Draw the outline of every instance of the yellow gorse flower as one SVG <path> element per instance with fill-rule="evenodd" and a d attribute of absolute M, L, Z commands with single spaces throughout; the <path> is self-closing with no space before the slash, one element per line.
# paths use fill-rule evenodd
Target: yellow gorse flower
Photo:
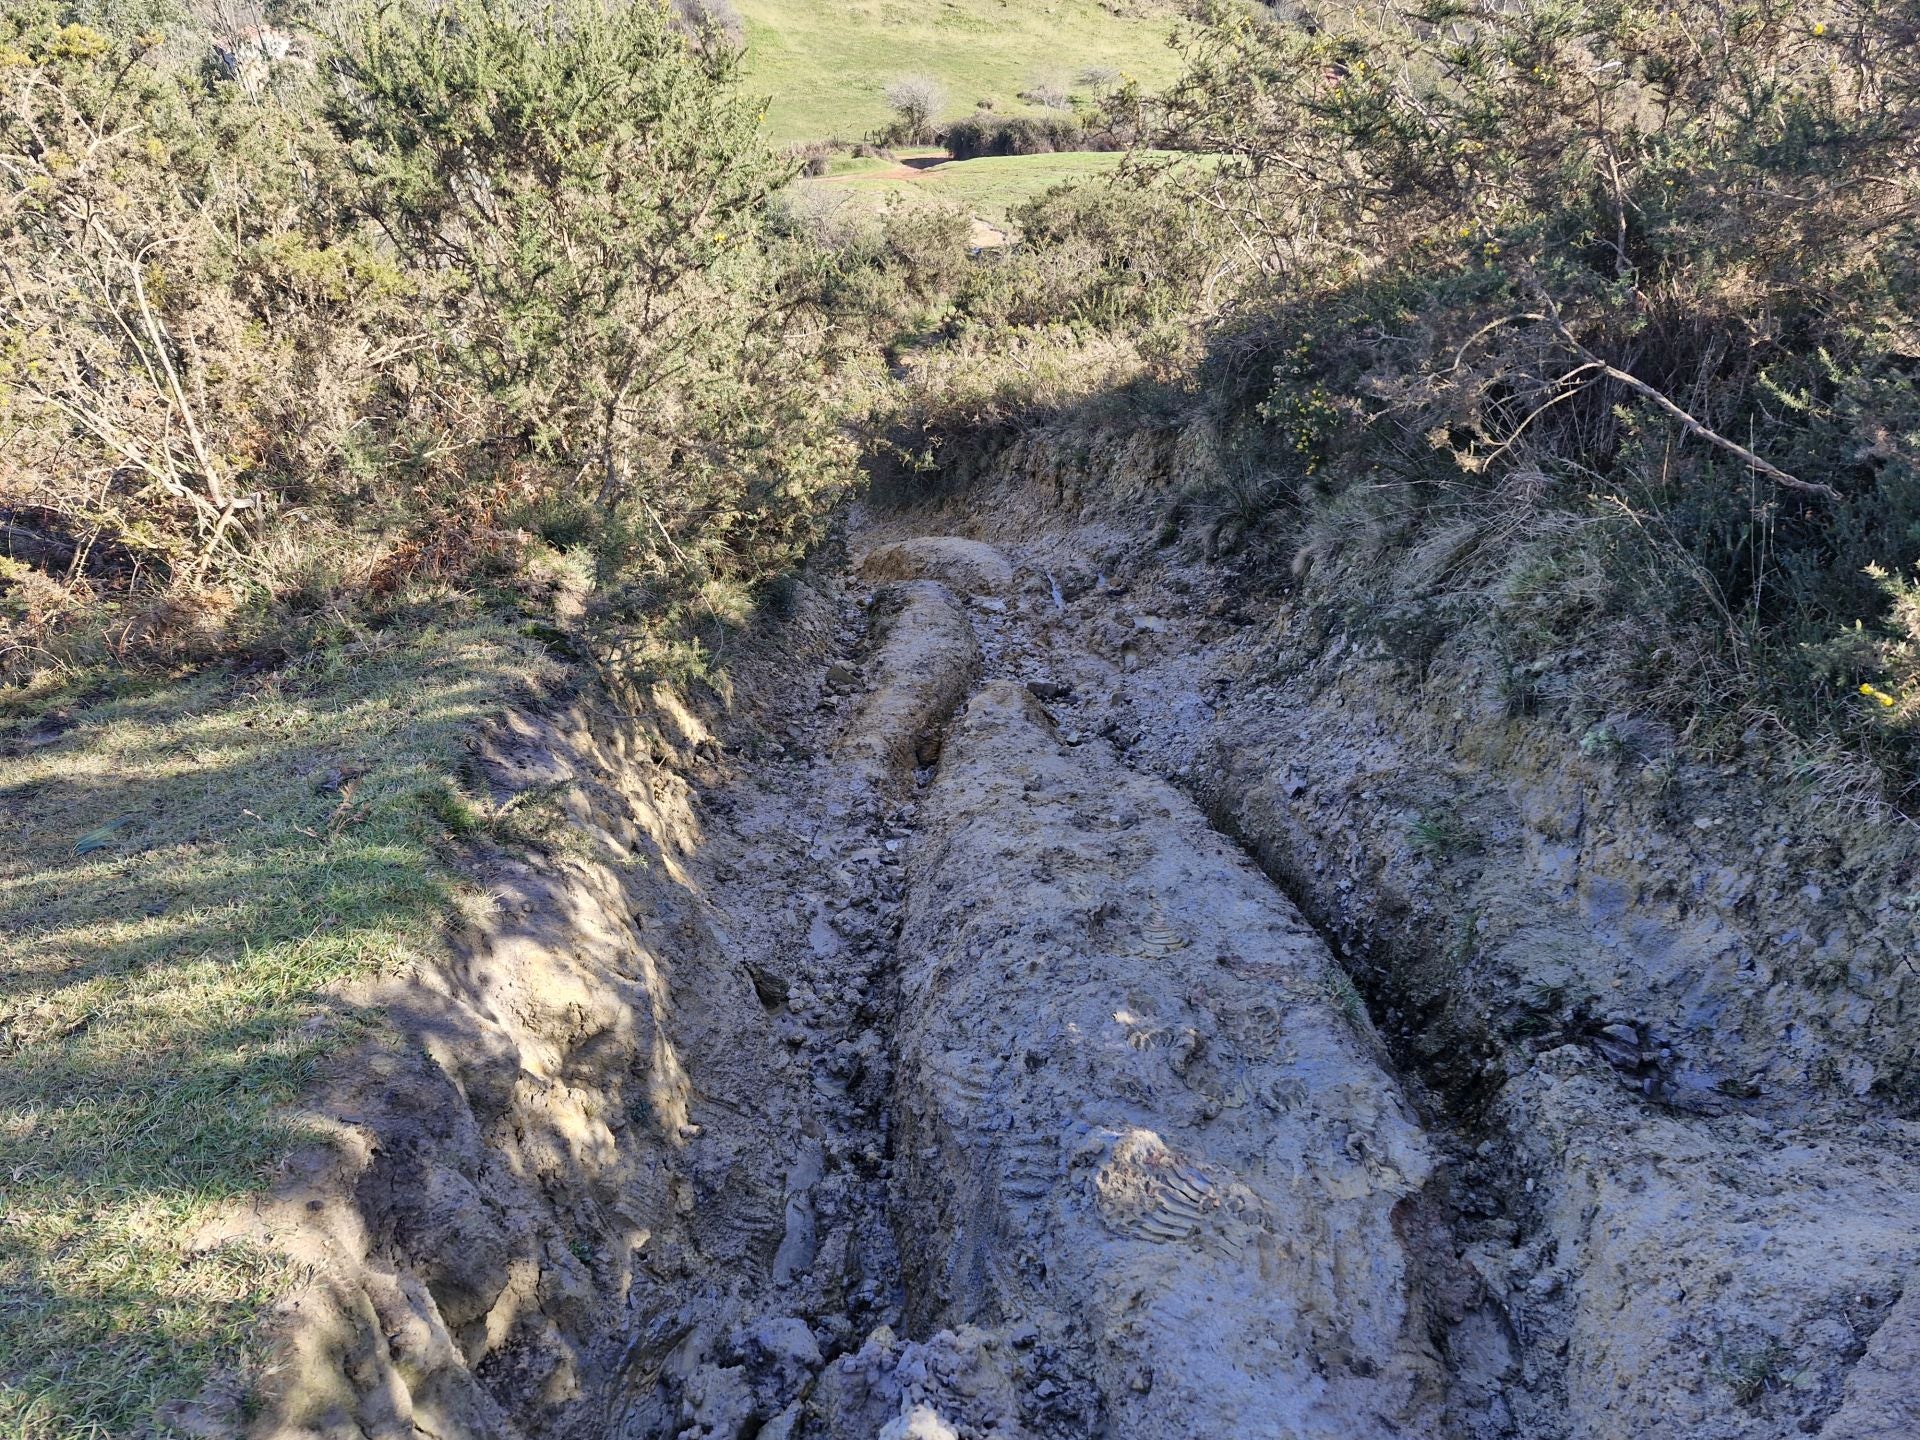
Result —
<path fill-rule="evenodd" d="M 1859 693 L 1872 700 L 1882 708 L 1892 708 L 1896 703 L 1895 698 L 1890 694 L 1881 690 L 1869 683 L 1864 683 L 1859 686 Z"/>
<path fill-rule="evenodd" d="M 62 27 L 54 36 L 50 51 L 56 58 L 81 61 L 91 61 L 106 55 L 111 48 L 111 42 L 105 34 L 88 26 L 80 24 L 69 24 Z"/>

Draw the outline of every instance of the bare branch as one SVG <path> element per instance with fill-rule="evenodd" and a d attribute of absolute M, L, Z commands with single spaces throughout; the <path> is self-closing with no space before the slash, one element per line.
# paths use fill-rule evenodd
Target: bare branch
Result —
<path fill-rule="evenodd" d="M 1575 354 L 1610 378 L 1648 399 L 1691 433 L 1725 450 L 1785 488 L 1835 501 L 1843 498 L 1836 489 L 1823 483 L 1802 480 L 1767 461 L 1749 449 L 1721 435 L 1690 414 L 1656 388 L 1633 374 L 1603 360 L 1575 338 L 1564 323 L 1554 302 L 1543 294 L 1551 322 L 1560 338 Z"/>

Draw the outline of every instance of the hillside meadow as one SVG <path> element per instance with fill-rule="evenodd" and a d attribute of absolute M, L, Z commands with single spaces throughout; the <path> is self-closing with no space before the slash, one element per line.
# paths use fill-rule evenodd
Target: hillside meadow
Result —
<path fill-rule="evenodd" d="M 930 6 L 878 0 L 818 5 L 806 0 L 740 0 L 747 38 L 746 88 L 770 98 L 765 124 L 777 145 L 833 138 L 857 140 L 888 123 L 892 113 L 883 91 L 889 82 L 907 75 L 928 75 L 946 91 L 946 118 L 963 116 L 988 99 L 997 114 L 1043 113 L 1045 107 L 1022 100 L 1021 92 L 1049 86 L 1070 92 L 1084 90 L 1086 72 L 1104 68 L 1155 86 L 1171 80 L 1180 70 L 1179 58 L 1166 42 L 1178 8 L 1155 0 L 1060 0 L 1044 5 L 1015 4 L 1008 0 L 951 0 Z"/>

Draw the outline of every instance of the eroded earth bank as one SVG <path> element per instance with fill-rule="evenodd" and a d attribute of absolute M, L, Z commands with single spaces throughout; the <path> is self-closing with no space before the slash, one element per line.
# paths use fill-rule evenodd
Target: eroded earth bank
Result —
<path fill-rule="evenodd" d="M 1411 688 L 1220 578 L 1155 552 L 1149 528 L 1001 491 L 942 508 L 850 517 L 844 564 L 823 564 L 735 666 L 741 689 L 724 724 L 671 704 L 506 716 L 475 757 L 496 796 L 559 788 L 579 839 L 544 856 L 491 859 L 495 911 L 467 937 L 461 967 L 387 998 L 402 1027 L 329 1102 L 340 1143 L 288 1179 L 270 1223 L 306 1234 L 317 1280 L 284 1317 L 292 1347 L 253 1428 L 278 1434 L 616 1436 L 629 1440 L 1455 1437 L 1887 1437 L 1920 1435 L 1920 1130 L 1912 1121 L 1914 848 L 1902 830 L 1810 820 L 1739 778 L 1687 773 L 1651 794 L 1636 765 L 1512 726 L 1463 667 Z"/>

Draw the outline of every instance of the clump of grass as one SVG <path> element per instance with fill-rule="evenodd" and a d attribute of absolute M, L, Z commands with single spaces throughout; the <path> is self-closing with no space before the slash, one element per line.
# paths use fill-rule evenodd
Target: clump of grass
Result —
<path fill-rule="evenodd" d="M 0 847 L 0 1435 L 23 1439 L 148 1433 L 170 1405 L 190 1399 L 217 1372 L 245 1365 L 259 1314 L 291 1281 L 279 1259 L 248 1243 L 196 1248 L 215 1220 L 265 1189 L 277 1160 L 304 1138 L 285 1110 L 374 1020 L 344 1012 L 332 987 L 351 977 L 401 970 L 439 947 L 443 920 L 461 889 L 445 841 L 469 829 L 445 782 L 466 755 L 458 741 L 472 719 L 550 672 L 538 647 L 488 630 L 429 631 L 250 680 L 212 673 L 183 680 L 77 679 L 0 708 L 0 753 L 8 752 Z"/>
<path fill-rule="evenodd" d="M 1719 1356 L 1715 1368 L 1716 1376 L 1730 1388 L 1737 1403 L 1750 1406 L 1789 1380 L 1786 1370 L 1790 1357 L 1787 1351 L 1775 1341 L 1751 1349 L 1726 1351 Z"/>
<path fill-rule="evenodd" d="M 483 831 L 487 818 L 484 809 L 465 794 L 451 777 L 437 776 L 424 784 L 417 793 L 421 806 L 456 838 L 468 838 Z"/>
<path fill-rule="evenodd" d="M 1364 997 L 1347 971 L 1338 963 L 1328 965 L 1323 975 L 1323 990 L 1328 1000 L 1352 1025 L 1361 1026 L 1366 1021 L 1368 1013 Z"/>
<path fill-rule="evenodd" d="M 1480 836 L 1456 815 L 1436 810 L 1430 810 L 1420 815 L 1409 828 L 1409 840 L 1415 849 L 1431 857 L 1442 858 L 1478 852 L 1484 847 Z"/>
<path fill-rule="evenodd" d="M 1582 736 L 1579 742 L 1579 748 L 1582 754 L 1593 758 L 1618 759 L 1629 751 L 1626 741 L 1614 727 L 1602 723 L 1590 727 Z"/>

